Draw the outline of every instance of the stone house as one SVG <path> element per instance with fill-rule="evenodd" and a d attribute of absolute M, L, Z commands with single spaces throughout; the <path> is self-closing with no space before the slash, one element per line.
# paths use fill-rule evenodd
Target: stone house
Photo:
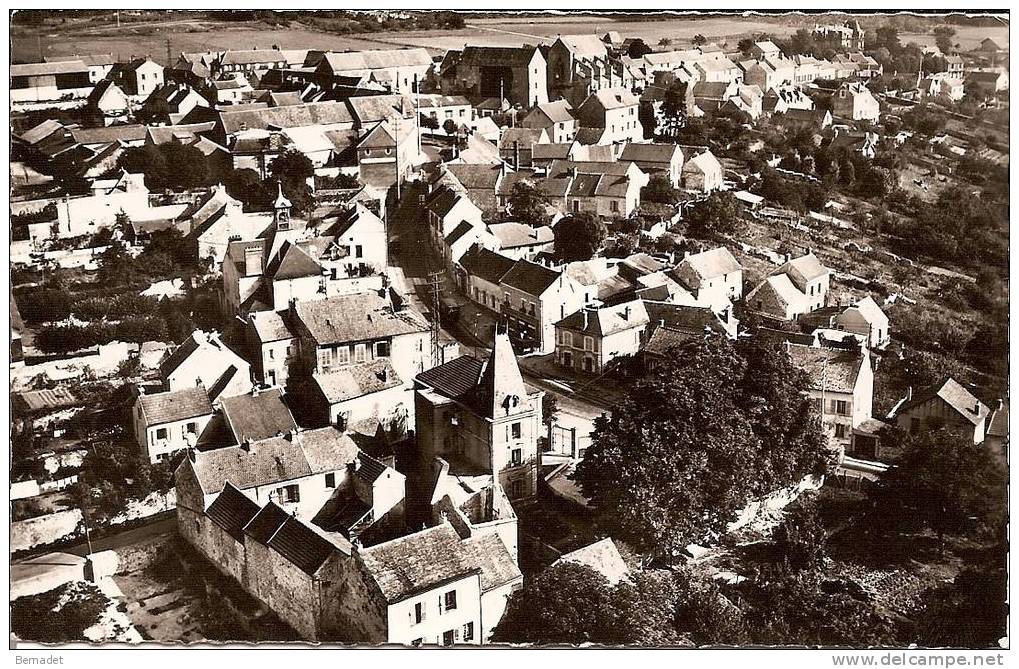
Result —
<path fill-rule="evenodd" d="M 611 306 L 597 307 L 585 307 L 556 323 L 556 342 L 555 361 L 561 366 L 568 369 L 589 374 L 601 374 L 615 360 L 624 356 L 634 356 L 639 352 L 645 340 L 646 331 L 650 321 L 642 300 L 638 299 Z"/>
<path fill-rule="evenodd" d="M 575 139 L 580 122 L 574 116 L 572 107 L 568 101 L 563 99 L 535 106 L 520 122 L 521 127 L 544 129 L 548 135 L 552 143 L 566 143 L 571 142 Z"/>
<path fill-rule="evenodd" d="M 155 90 L 164 84 L 164 67 L 146 56 L 133 60 L 125 64 L 121 63 L 115 64 L 110 74 L 121 88 L 130 95 L 146 98 Z"/>
<path fill-rule="evenodd" d="M 510 336 L 517 345 L 524 348 L 531 348 L 542 353 L 552 353 L 555 348 L 555 323 L 583 307 L 583 291 L 565 273 L 525 260 L 518 260 L 502 278 L 499 285 L 502 295 L 499 311 L 508 324 Z"/>
<path fill-rule="evenodd" d="M 831 99 L 833 116 L 854 121 L 862 120 L 876 122 L 880 115 L 880 104 L 865 85 L 861 82 L 851 82 L 841 85 Z"/>
<path fill-rule="evenodd" d="M 603 89 L 591 94 L 577 109 L 577 114 L 581 127 L 598 129 L 603 131 L 597 144 L 618 145 L 630 142 L 642 142 L 644 138 L 643 127 L 638 117 L 639 99 L 628 90 L 620 89 Z"/>
<path fill-rule="evenodd" d="M 273 387 L 286 385 L 291 365 L 298 359 L 298 340 L 287 325 L 288 312 L 264 311 L 248 314 L 246 333 L 249 349 L 255 362 L 252 370 L 256 379 L 261 383 Z"/>
<path fill-rule="evenodd" d="M 743 280 L 742 267 L 732 254 L 723 246 L 696 254 L 686 255 L 672 272 L 673 276 L 691 293 L 700 305 L 708 307 L 718 313 L 728 312 L 733 302 L 742 298 L 743 292 Z"/>
<path fill-rule="evenodd" d="M 449 50 L 440 65 L 440 85 L 443 93 L 451 95 L 464 95 L 475 101 L 492 98 L 528 107 L 548 103 L 548 84 L 546 70 L 546 61 L 541 49 L 531 44 L 518 47 L 467 46 L 462 50 Z"/>
<path fill-rule="evenodd" d="M 681 185 L 685 190 L 703 193 L 708 193 L 720 189 L 723 184 L 723 171 L 721 163 L 707 148 L 686 160 L 682 169 Z"/>
<path fill-rule="evenodd" d="M 887 345 L 890 340 L 889 318 L 871 296 L 866 296 L 853 305 L 848 307 L 834 318 L 834 323 L 839 329 L 863 336 L 868 347 L 872 349 L 880 349 Z"/>
<path fill-rule="evenodd" d="M 679 187 L 681 182 L 684 157 L 682 150 L 678 145 L 670 144 L 646 143 L 628 143 L 623 149 L 619 156 L 619 162 L 627 161 L 635 163 L 649 178 L 658 175 L 664 176 L 675 187 Z"/>
<path fill-rule="evenodd" d="M 178 451 L 195 446 L 207 428 L 214 412 L 206 390 L 201 384 L 180 389 L 151 394 L 139 394 L 135 400 L 132 412 L 133 426 L 137 443 L 151 463 L 165 460 Z"/>
<path fill-rule="evenodd" d="M 218 397 L 247 393 L 252 387 L 250 366 L 247 361 L 227 346 L 216 333 L 206 333 L 200 330 L 195 332 L 174 349 L 160 362 L 159 369 L 166 390 L 173 391 L 191 388 L 200 385 L 207 389 L 209 398 L 215 401 Z"/>
<path fill-rule="evenodd" d="M 476 303 L 497 312 L 502 299 L 503 292 L 500 286 L 503 277 L 514 267 L 515 263 L 513 259 L 478 244 L 470 248 L 460 261 L 462 272 L 458 277 L 462 288 L 468 297 Z"/>
<path fill-rule="evenodd" d="M 827 430 L 834 443 L 843 448 L 849 447 L 853 438 L 853 430 L 871 418 L 873 397 L 873 371 L 868 350 L 864 348 L 848 351 L 788 344 L 787 350 L 793 365 L 805 371 L 810 379 L 809 395 L 816 402 L 823 427 Z"/>
<path fill-rule="evenodd" d="M 499 150 L 501 159 L 515 169 L 532 166 L 533 146 L 550 143 L 550 137 L 545 129 L 532 127 L 517 127 L 504 130 L 499 142 Z"/>
<path fill-rule="evenodd" d="M 831 273 L 811 252 L 783 264 L 749 293 L 746 300 L 750 309 L 764 316 L 781 320 L 794 320 L 807 313 L 822 308 L 825 304 Z"/>

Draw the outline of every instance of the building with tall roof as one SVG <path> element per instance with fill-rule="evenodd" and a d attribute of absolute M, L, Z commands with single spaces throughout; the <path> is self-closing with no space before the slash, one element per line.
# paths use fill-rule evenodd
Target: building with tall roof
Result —
<path fill-rule="evenodd" d="M 153 463 L 168 459 L 176 452 L 195 447 L 208 427 L 214 413 L 207 391 L 201 384 L 175 390 L 150 394 L 141 393 L 136 397 L 132 411 L 132 421 L 137 443 L 148 460 Z"/>
<path fill-rule="evenodd" d="M 910 388 L 905 398 L 893 410 L 893 416 L 897 425 L 907 431 L 916 431 L 942 425 L 971 437 L 974 443 L 982 443 L 986 436 L 987 421 L 991 414 L 990 409 L 967 389 L 951 377 L 946 377 L 933 385 L 915 392 Z"/>
<path fill-rule="evenodd" d="M 579 122 L 573 114 L 573 108 L 567 100 L 562 99 L 535 106 L 521 121 L 520 126 L 528 128 L 539 128 L 545 130 L 553 143 L 564 143 L 573 141 L 579 128 Z"/>
<path fill-rule="evenodd" d="M 730 309 L 733 302 L 742 298 L 743 292 L 743 268 L 726 247 L 718 247 L 698 253 L 685 255 L 682 261 L 673 269 L 672 274 L 684 288 L 688 290 L 701 305 L 706 306 L 719 313 L 723 313 Z"/>
<path fill-rule="evenodd" d="M 498 332 L 492 351 L 486 360 L 463 356 L 418 375 L 415 380 L 415 420 L 417 439 L 417 457 L 423 463 L 430 463 L 438 456 L 448 462 L 451 475 L 493 476 L 511 499 L 529 498 L 536 494 L 539 456 L 537 442 L 541 434 L 541 399 L 544 392 L 525 386 L 508 335 L 504 332 Z"/>
<path fill-rule="evenodd" d="M 176 391 L 201 385 L 207 389 L 211 400 L 216 401 L 219 397 L 247 393 L 252 387 L 249 363 L 225 344 L 217 333 L 197 330 L 164 357 L 159 366 L 159 372 L 167 391 Z"/>
<path fill-rule="evenodd" d="M 576 112 L 582 128 L 593 128 L 602 130 L 598 144 L 613 145 L 644 141 L 644 132 L 638 113 L 639 99 L 628 90 L 622 87 L 601 89 L 593 93 L 580 104 Z"/>
<path fill-rule="evenodd" d="M 804 255 L 788 261 L 778 268 L 747 295 L 746 301 L 750 310 L 769 318 L 780 320 L 795 320 L 802 315 L 824 307 L 829 286 L 831 273 L 817 258 L 811 251 Z"/>
<path fill-rule="evenodd" d="M 610 306 L 585 307 L 556 323 L 556 350 L 555 357 L 557 364 L 568 369 L 588 374 L 602 374 L 614 360 L 627 356 L 634 356 L 640 351 L 645 341 L 650 318 L 642 300 L 637 299 Z"/>
<path fill-rule="evenodd" d="M 842 350 L 787 344 L 787 348 L 792 364 L 806 373 L 809 379 L 808 394 L 816 403 L 822 424 L 834 444 L 844 448 L 850 448 L 854 430 L 872 418 L 873 390 L 873 372 L 868 349 L 864 347 L 847 350 Z"/>
<path fill-rule="evenodd" d="M 470 45 L 461 50 L 449 50 L 439 67 L 439 79 L 442 92 L 447 95 L 465 95 L 474 103 L 491 97 L 525 107 L 545 104 L 549 99 L 546 75 L 546 61 L 541 49 L 532 45 L 524 45 L 517 47 L 476 46 Z"/>

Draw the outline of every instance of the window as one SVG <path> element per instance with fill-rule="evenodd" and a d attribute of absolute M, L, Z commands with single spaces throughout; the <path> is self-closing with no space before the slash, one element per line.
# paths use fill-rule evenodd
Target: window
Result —
<path fill-rule="evenodd" d="M 842 415 L 849 415 L 849 402 L 845 400 L 832 400 L 832 411 L 837 414 Z"/>
<path fill-rule="evenodd" d="M 286 348 L 286 355 L 289 359 L 293 354 L 293 347 L 288 345 Z"/>
<path fill-rule="evenodd" d="M 336 360 L 337 364 L 345 365 L 350 363 L 350 351 L 348 346 L 341 346 L 336 349 Z"/>
<path fill-rule="evenodd" d="M 522 449 L 517 448 L 511 451 L 511 464 L 514 466 L 519 466 L 522 462 Z"/>
<path fill-rule="evenodd" d="M 462 639 L 466 642 L 474 640 L 474 622 L 469 622 L 463 626 L 462 631 Z"/>
<path fill-rule="evenodd" d="M 365 148 L 364 151 L 366 156 L 370 156 L 371 154 L 371 149 L 369 148 Z"/>
<path fill-rule="evenodd" d="M 511 439 L 521 439 L 521 422 L 516 422 L 511 425 Z"/>
<path fill-rule="evenodd" d="M 455 630 L 448 630 L 443 633 L 442 640 L 442 646 L 449 646 L 453 645 L 455 637 Z"/>
<path fill-rule="evenodd" d="M 354 359 L 355 363 L 360 363 L 365 361 L 367 352 L 366 349 L 366 345 L 362 343 L 363 344 L 356 344 L 355 346 Z"/>
<path fill-rule="evenodd" d="M 325 486 L 328 488 L 336 488 L 335 473 L 326 473 L 325 476 Z"/>
<path fill-rule="evenodd" d="M 568 331 L 562 331 L 562 342 L 564 346 L 573 347 L 572 337 L 572 333 Z"/>
<path fill-rule="evenodd" d="M 167 428 L 157 428 L 156 433 L 156 439 L 160 440 L 164 440 L 168 438 L 168 433 Z"/>
<path fill-rule="evenodd" d="M 293 484 L 276 489 L 276 495 L 280 503 L 298 503 L 300 500 L 299 486 L 297 484 Z"/>
<path fill-rule="evenodd" d="M 188 422 L 185 427 L 185 433 L 194 435 L 197 434 L 197 422 Z"/>
<path fill-rule="evenodd" d="M 426 617 L 425 612 L 425 606 L 423 602 L 419 602 L 414 605 L 413 618 L 413 624 L 418 624 L 424 621 Z"/>
<path fill-rule="evenodd" d="M 452 590 L 445 593 L 443 598 L 444 602 L 444 606 L 446 611 L 451 611 L 457 609 L 457 604 L 456 591 Z"/>
<path fill-rule="evenodd" d="M 375 342 L 375 357 L 388 357 L 390 354 L 390 346 L 389 342 L 385 341 Z"/>
<path fill-rule="evenodd" d="M 835 434 L 836 438 L 845 438 L 847 435 L 847 426 L 843 424 L 835 424 Z"/>
<path fill-rule="evenodd" d="M 614 212 L 618 212 L 619 210 L 619 204 L 617 200 L 612 200 L 611 203 L 611 211 Z"/>
<path fill-rule="evenodd" d="M 589 336 L 584 336 L 584 349 L 589 351 L 594 350 L 594 342 L 593 338 Z"/>
<path fill-rule="evenodd" d="M 270 348 L 268 350 L 268 358 L 271 360 L 275 359 L 274 354 L 274 349 Z"/>

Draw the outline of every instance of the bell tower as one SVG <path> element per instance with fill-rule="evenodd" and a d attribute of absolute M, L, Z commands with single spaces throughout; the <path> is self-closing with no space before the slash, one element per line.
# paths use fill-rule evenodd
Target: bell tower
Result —
<path fill-rule="evenodd" d="M 291 220 L 290 216 L 292 204 L 283 194 L 281 182 L 277 182 L 278 188 L 278 194 L 274 204 L 274 226 L 277 231 L 285 231 L 290 230 Z"/>

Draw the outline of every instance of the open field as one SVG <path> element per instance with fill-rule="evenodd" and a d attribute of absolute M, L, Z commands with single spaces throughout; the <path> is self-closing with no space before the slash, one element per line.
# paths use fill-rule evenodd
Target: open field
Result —
<path fill-rule="evenodd" d="M 746 33 L 767 32 L 786 34 L 795 28 L 764 20 L 734 16 L 729 18 L 673 18 L 660 21 L 617 21 L 596 17 L 565 17 L 475 19 L 463 30 L 405 31 L 340 35 L 297 24 L 282 29 L 251 23 L 223 23 L 188 20 L 123 25 L 119 30 L 113 27 L 59 30 L 47 28 L 39 35 L 12 35 L 13 58 L 20 60 L 36 60 L 47 56 L 113 53 L 122 59 L 145 54 L 160 62 L 166 62 L 168 50 L 174 60 L 181 51 L 192 52 L 233 48 L 266 48 L 276 45 L 283 49 L 367 49 L 391 46 L 422 46 L 437 54 L 449 49 L 462 47 L 465 43 L 506 46 L 553 41 L 558 34 L 602 34 L 609 30 L 619 31 L 622 35 L 640 37 L 652 45 L 666 37 L 681 45 L 688 44 L 694 35 L 701 34 L 712 40 L 726 42 Z"/>

